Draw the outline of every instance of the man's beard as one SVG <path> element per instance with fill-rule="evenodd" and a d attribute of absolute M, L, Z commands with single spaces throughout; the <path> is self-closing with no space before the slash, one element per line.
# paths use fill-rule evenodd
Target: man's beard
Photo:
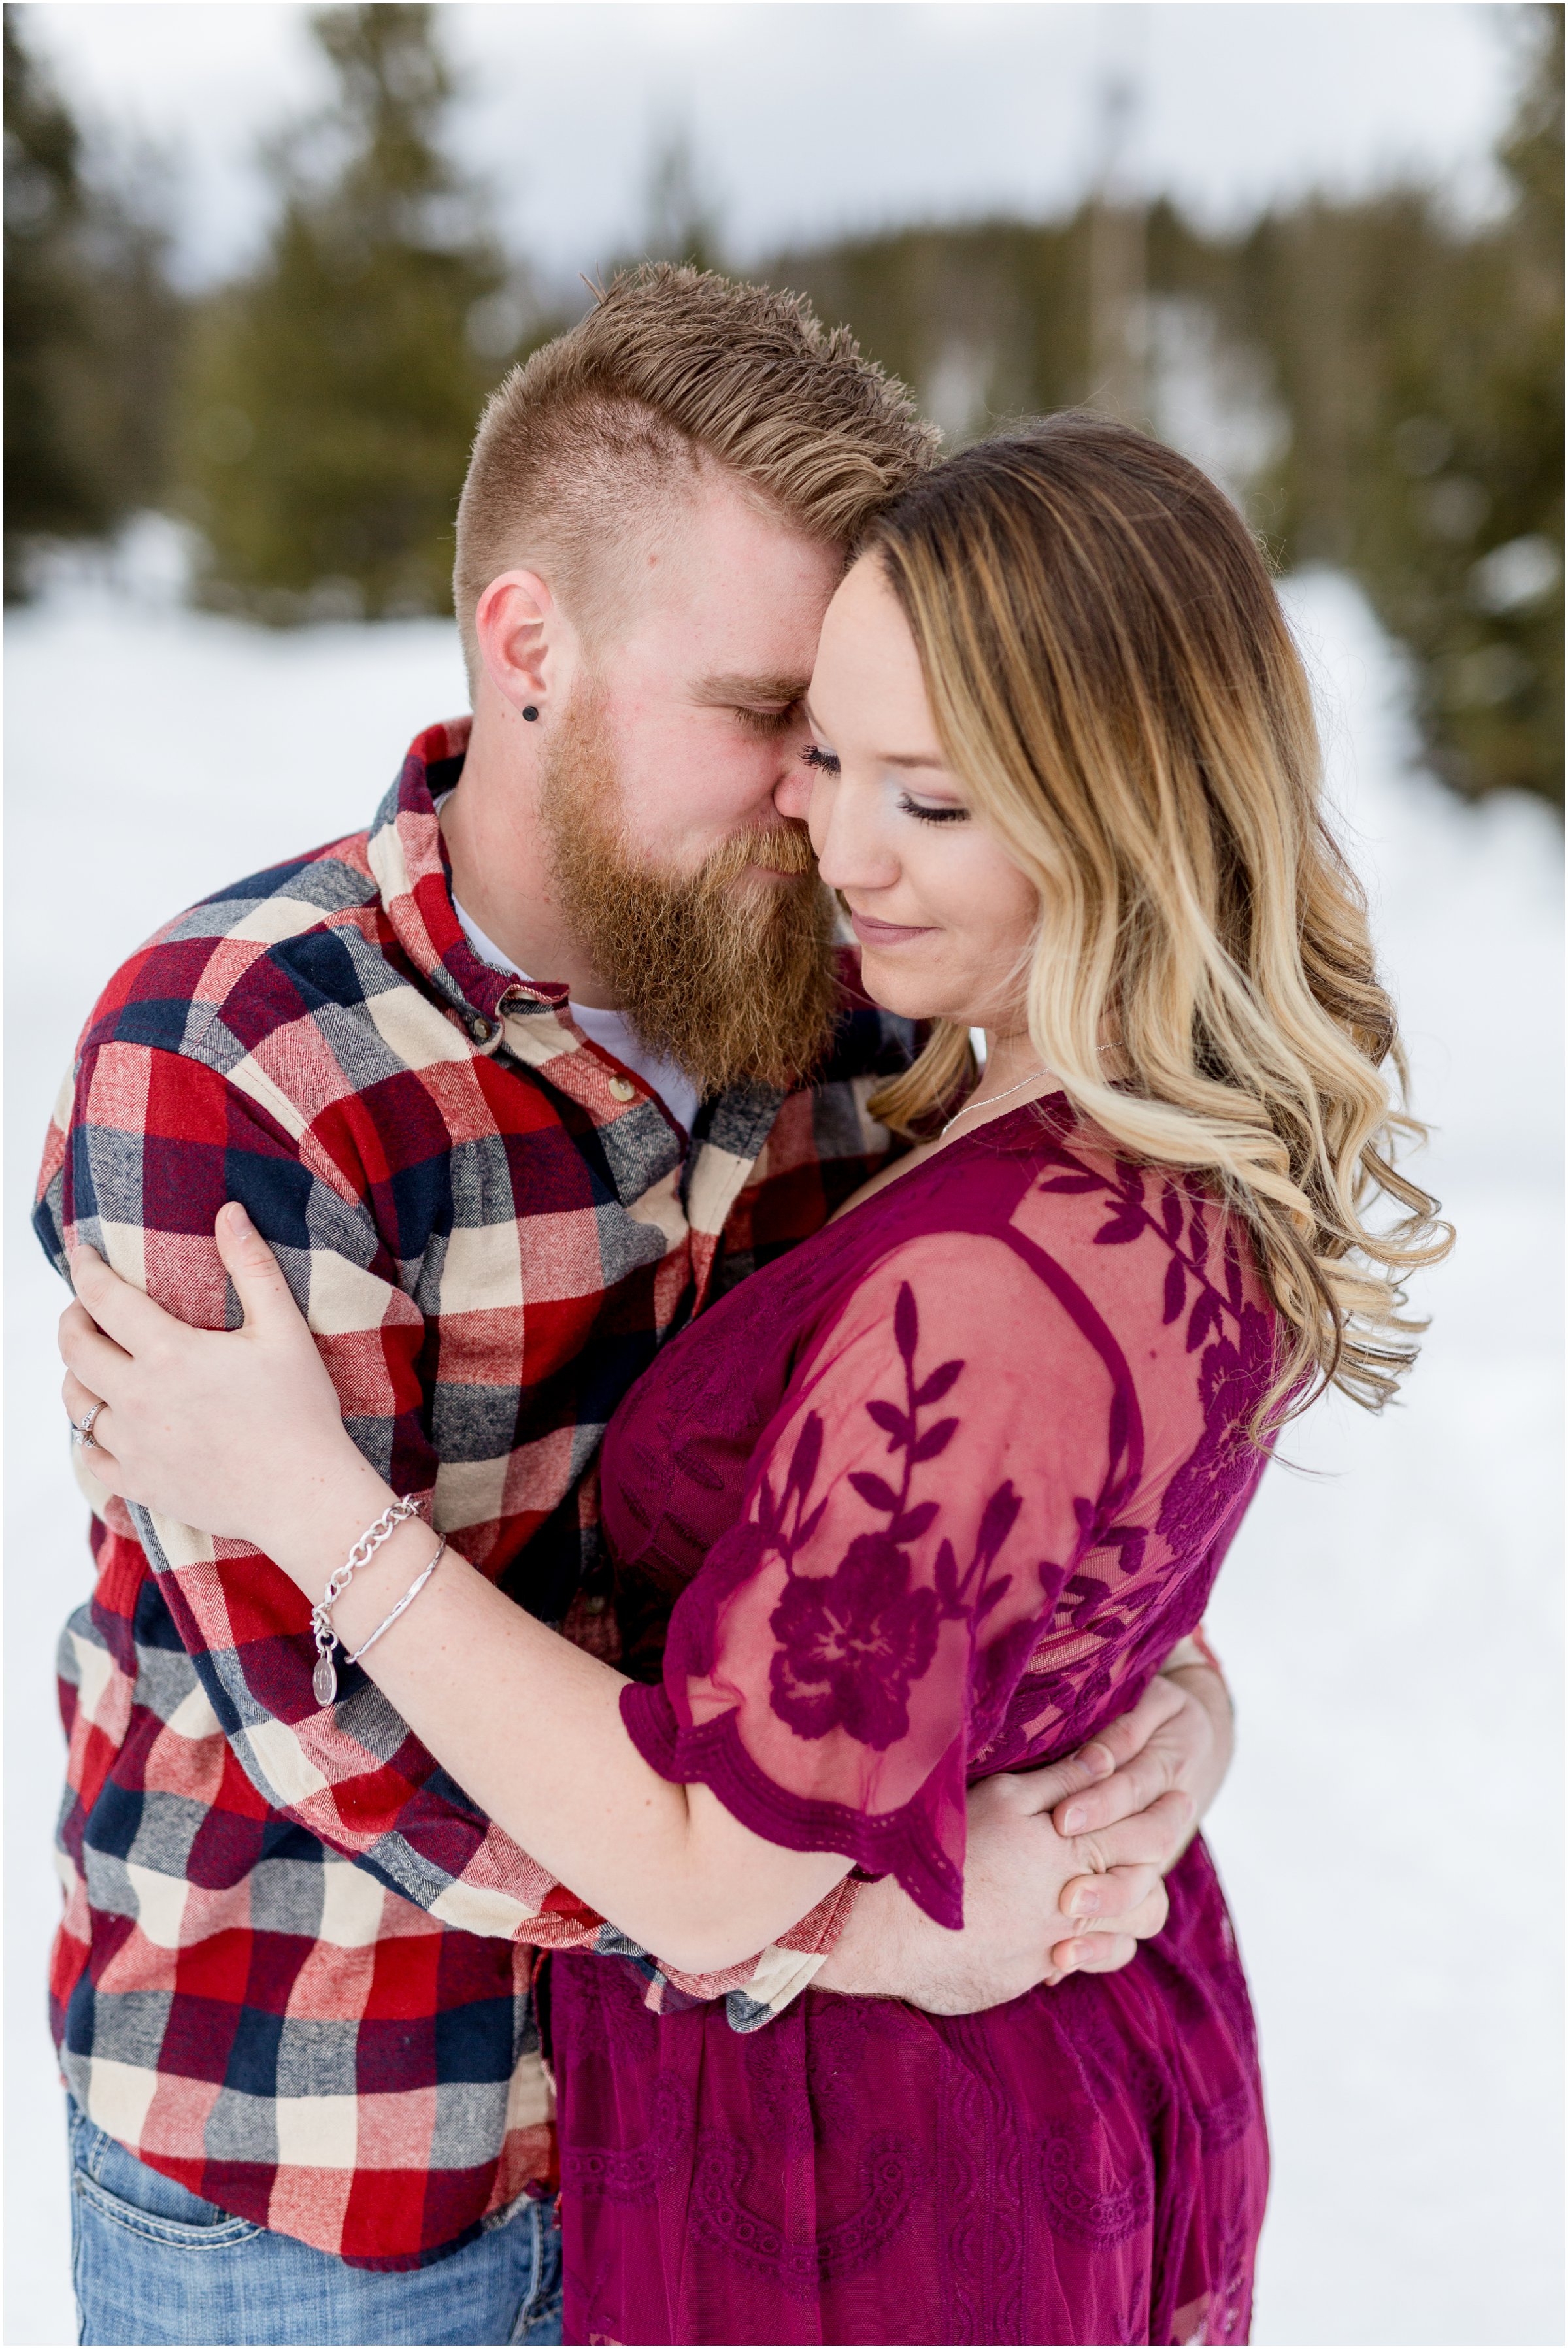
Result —
<path fill-rule="evenodd" d="M 836 992 L 832 963 L 833 901 L 818 879 L 805 826 L 783 821 L 729 838 L 692 874 L 678 877 L 651 865 L 628 846 L 620 816 L 621 799 L 615 751 L 592 688 L 582 689 L 564 714 L 542 778 L 540 805 L 557 904 L 618 1006 L 645 1047 L 681 1066 L 704 1097 L 745 1082 L 787 1087 L 805 1076 L 822 1057 L 832 1033 Z M 792 877 L 745 883 L 747 869 L 759 863 Z"/>

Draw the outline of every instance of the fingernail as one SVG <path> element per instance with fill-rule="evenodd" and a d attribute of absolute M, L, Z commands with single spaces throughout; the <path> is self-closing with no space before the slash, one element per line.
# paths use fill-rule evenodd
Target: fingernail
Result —
<path fill-rule="evenodd" d="M 1069 1806 L 1063 1816 L 1062 1831 L 1069 1836 L 1082 1831 L 1086 1824 L 1086 1815 L 1082 1806 L 1075 1805 Z"/>
<path fill-rule="evenodd" d="M 244 1207 L 237 1200 L 226 1203 L 224 1212 L 227 1216 L 231 1231 L 235 1237 L 245 1237 L 251 1235 L 254 1228 Z"/>
<path fill-rule="evenodd" d="M 1104 1775 L 1115 1772 L 1115 1757 L 1108 1747 L 1097 1741 L 1093 1741 L 1083 1748 L 1081 1757 L 1085 1765 L 1093 1769 L 1097 1775 Z"/>
<path fill-rule="evenodd" d="M 1099 1896 L 1093 1888 L 1081 1888 L 1073 1894 L 1065 1913 L 1077 1917 L 1092 1915 L 1098 1910 L 1100 1904 Z"/>

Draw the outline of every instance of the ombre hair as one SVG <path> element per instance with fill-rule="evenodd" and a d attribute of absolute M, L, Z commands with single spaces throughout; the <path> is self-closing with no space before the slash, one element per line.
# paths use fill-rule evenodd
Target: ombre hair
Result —
<path fill-rule="evenodd" d="M 1425 1140 L 1425 1129 L 1401 1109 L 1406 1074 L 1392 1001 L 1377 978 L 1364 895 L 1323 818 L 1319 747 L 1307 681 L 1261 552 L 1235 508 L 1196 466 L 1157 440 L 1091 413 L 1070 412 L 968 450 L 918 481 L 872 523 L 860 547 L 881 564 L 912 629 L 942 751 L 980 813 L 1040 892 L 1041 916 L 1022 987 L 1032 1043 L 1081 1114 L 1133 1159 L 1205 1175 L 1250 1227 L 1282 1323 L 1281 1361 L 1259 1433 L 1331 1382 L 1372 1409 L 1386 1402 L 1417 1350 L 1399 1279 L 1452 1246 L 1435 1201 L 1395 1165 L 1396 1143 Z M 966 1030 L 941 1022 L 913 1068 L 872 1097 L 872 1112 L 907 1134 L 946 1112 L 973 1074 Z"/>

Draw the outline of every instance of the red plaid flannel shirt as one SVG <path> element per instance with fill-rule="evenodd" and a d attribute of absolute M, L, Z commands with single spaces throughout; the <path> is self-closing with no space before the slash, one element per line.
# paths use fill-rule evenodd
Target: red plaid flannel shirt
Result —
<path fill-rule="evenodd" d="M 812 1232 L 884 1157 L 888 1138 L 864 1108 L 877 1079 L 907 1063 L 910 1033 L 847 989 L 832 1061 L 810 1090 L 733 1092 L 704 1106 L 690 1143 L 645 1085 L 574 1026 L 560 986 L 524 984 L 477 959 L 458 926 L 432 800 L 458 781 L 467 721 L 421 735 L 371 829 L 240 883 L 182 915 L 122 967 L 90 1018 L 48 1136 L 35 1221 L 58 1268 L 79 1239 L 189 1322 L 220 1328 L 238 1319 L 211 1236 L 218 1205 L 239 1197 L 271 1244 L 317 1338 L 357 1443 L 400 1492 L 430 1495 L 434 1523 L 522 1605 L 613 1659 L 616 1626 L 597 1539 L 594 1464 L 604 1423 L 666 1333 L 714 1291 Z M 70 1749 L 58 1846 L 67 1902 L 53 1961 L 52 2005 L 65 2079 L 85 2112 L 145 2161 L 227 2210 L 370 2267 L 414 2267 L 461 2247 L 493 2212 L 553 2179 L 553 2130 L 529 1989 L 540 1949 L 628 1946 L 468 1803 L 360 1671 L 348 1671 L 333 1707 L 315 1703 L 306 1602 L 268 1559 L 98 1495 L 96 1593 L 64 1632 L 59 1684 Z M 815 1971 L 852 1896 L 846 1888 L 750 1967 L 696 1984 L 645 1965 L 651 1989 L 727 1994 L 739 2028 L 764 2020 Z"/>

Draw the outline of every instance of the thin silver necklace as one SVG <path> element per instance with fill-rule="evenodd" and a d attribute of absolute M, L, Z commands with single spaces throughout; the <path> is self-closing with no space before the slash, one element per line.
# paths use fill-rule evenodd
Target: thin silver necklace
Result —
<path fill-rule="evenodd" d="M 950 1119 L 940 1131 L 939 1141 L 944 1139 L 953 1125 L 971 1110 L 979 1108 L 989 1108 L 1005 1100 L 1037 1081 L 1040 1076 L 1049 1073 L 1043 1063 L 1034 1071 L 1029 1073 L 1017 1084 L 994 1096 L 986 1097 L 983 1101 L 971 1100 Z"/>

